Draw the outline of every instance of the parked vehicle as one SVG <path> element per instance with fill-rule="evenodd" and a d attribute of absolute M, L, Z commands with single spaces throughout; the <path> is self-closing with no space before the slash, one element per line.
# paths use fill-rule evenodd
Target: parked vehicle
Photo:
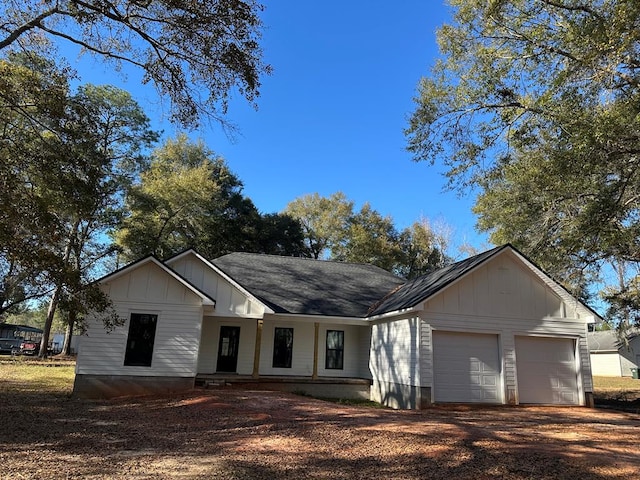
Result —
<path fill-rule="evenodd" d="M 0 323 L 0 353 L 9 354 L 23 354 L 34 355 L 38 353 L 43 331 L 37 328 L 23 325 L 19 325 Z"/>
<path fill-rule="evenodd" d="M 39 353 L 40 343 L 39 341 L 33 341 L 29 340 L 27 341 L 22 341 L 20 345 L 20 349 L 19 353 L 25 355 L 36 355 Z"/>

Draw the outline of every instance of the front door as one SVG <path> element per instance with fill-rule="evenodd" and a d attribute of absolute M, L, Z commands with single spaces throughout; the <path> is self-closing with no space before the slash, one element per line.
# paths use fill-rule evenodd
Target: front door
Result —
<path fill-rule="evenodd" d="M 220 336 L 217 363 L 217 372 L 236 372 L 238 356 L 238 352 L 240 331 L 240 327 L 232 326 L 221 326 L 220 331 Z"/>

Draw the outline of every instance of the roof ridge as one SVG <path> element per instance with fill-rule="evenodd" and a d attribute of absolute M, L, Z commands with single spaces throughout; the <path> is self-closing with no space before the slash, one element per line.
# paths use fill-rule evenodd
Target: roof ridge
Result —
<path fill-rule="evenodd" d="M 304 261 L 345 266 L 363 267 L 369 269 L 375 269 L 380 270 L 401 279 L 401 277 L 379 266 L 364 262 L 353 262 L 330 259 L 317 259 L 309 257 L 296 256 L 292 255 L 283 255 L 247 252 L 230 252 L 230 253 L 216 257 L 212 262 L 225 257 L 233 255 L 237 255 L 274 258 L 298 261 Z"/>

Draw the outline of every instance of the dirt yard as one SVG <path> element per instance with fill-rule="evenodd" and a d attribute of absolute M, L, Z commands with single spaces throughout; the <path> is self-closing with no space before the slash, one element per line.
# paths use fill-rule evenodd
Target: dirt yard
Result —
<path fill-rule="evenodd" d="M 289 394 L 235 389 L 201 390 L 178 396 L 93 402 L 70 399 L 67 393 L 42 393 L 39 388 L 13 388 L 7 379 L 4 388 L 0 388 L 0 478 L 5 479 L 317 479 L 573 479 L 640 479 L 640 415 L 585 408 L 477 408 L 461 407 L 435 408 L 423 411 L 397 411 L 361 406 L 346 406 Z"/>

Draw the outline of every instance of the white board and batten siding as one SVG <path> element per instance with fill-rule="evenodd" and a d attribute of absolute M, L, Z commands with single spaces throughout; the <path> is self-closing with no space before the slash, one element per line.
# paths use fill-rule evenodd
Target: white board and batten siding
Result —
<path fill-rule="evenodd" d="M 107 331 L 101 322 L 94 320 L 89 322 L 88 329 L 80 344 L 76 369 L 76 374 L 184 377 L 195 377 L 197 365 L 197 347 L 200 341 L 202 311 L 202 299 L 152 262 L 142 266 L 101 285 L 117 307 L 117 316 L 125 320 L 124 324 L 116 327 L 111 331 Z M 124 366 L 124 359 L 131 313 L 153 314 L 158 315 L 154 344 L 152 363 L 150 367 Z"/>
<path fill-rule="evenodd" d="M 578 376 L 575 382 L 576 404 L 584 403 L 584 391 L 592 391 L 592 384 L 589 357 L 586 342 L 587 322 L 585 309 L 572 302 L 568 302 L 549 286 L 544 279 L 524 266 L 513 253 L 506 251 L 482 265 L 425 302 L 421 315 L 421 385 L 431 387 L 433 400 L 446 397 L 439 389 L 448 386 L 438 384 L 445 380 L 436 376 L 436 369 L 445 368 L 442 364 L 445 358 L 438 358 L 440 365 L 434 363 L 434 355 L 443 350 L 444 343 L 440 346 L 434 343 L 449 341 L 448 335 L 456 333 L 492 337 L 491 344 L 496 343 L 501 390 L 496 403 L 519 403 L 518 392 L 518 378 L 516 338 L 524 337 L 559 338 L 574 345 L 576 351 L 573 375 Z M 480 367 L 492 370 L 492 365 L 488 364 Z M 476 401 L 474 396 L 470 394 L 469 401 Z M 472 374 L 470 385 L 475 381 Z"/>
<path fill-rule="evenodd" d="M 420 320 L 416 317 L 375 323 L 372 326 L 369 365 L 373 377 L 376 381 L 413 386 L 420 386 L 419 368 L 420 362 L 420 343 L 418 327 Z"/>
<path fill-rule="evenodd" d="M 167 262 L 170 267 L 196 287 L 216 300 L 216 308 L 212 315 L 217 316 L 235 316 L 247 318 L 263 318 L 265 311 L 264 306 L 232 284 L 226 279 L 194 254 L 189 254 Z"/>
<path fill-rule="evenodd" d="M 251 375 L 253 371 L 255 344 L 257 329 L 257 321 L 252 319 L 225 318 L 205 316 L 203 320 L 202 334 L 198 358 L 198 374 L 212 374 L 216 372 L 217 368 L 218 352 L 221 326 L 225 326 L 240 327 L 240 332 L 238 351 L 237 368 L 235 373 L 242 375 Z"/>

